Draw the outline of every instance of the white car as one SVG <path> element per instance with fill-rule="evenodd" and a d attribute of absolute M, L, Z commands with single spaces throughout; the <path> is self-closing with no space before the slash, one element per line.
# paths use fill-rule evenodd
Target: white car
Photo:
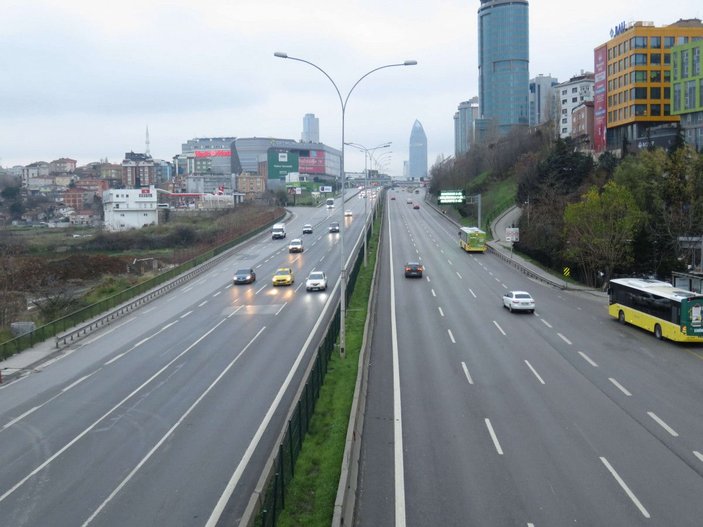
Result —
<path fill-rule="evenodd" d="M 306 291 L 312 291 L 316 290 L 321 291 L 325 291 L 327 288 L 327 278 L 324 272 L 320 271 L 312 271 L 309 275 L 306 281 Z"/>
<path fill-rule="evenodd" d="M 289 253 L 295 253 L 300 252 L 301 254 L 304 250 L 303 244 L 301 239 L 292 239 L 288 247 Z"/>
<path fill-rule="evenodd" d="M 313 228 L 311 224 L 306 224 L 303 226 L 302 233 L 305 234 L 312 234 L 313 232 Z"/>
<path fill-rule="evenodd" d="M 526 311 L 534 314 L 535 306 L 535 301 L 528 292 L 522 291 L 509 291 L 503 295 L 503 306 L 507 308 L 512 312 L 515 311 Z"/>
<path fill-rule="evenodd" d="M 344 212 L 344 216 L 347 217 L 352 217 L 352 211 L 350 210 L 345 210 Z"/>

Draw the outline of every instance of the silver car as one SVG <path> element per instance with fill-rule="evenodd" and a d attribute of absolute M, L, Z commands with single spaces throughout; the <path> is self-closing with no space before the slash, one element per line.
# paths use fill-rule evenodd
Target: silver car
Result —
<path fill-rule="evenodd" d="M 324 272 L 318 271 L 312 271 L 309 275 L 306 281 L 306 291 L 312 291 L 316 290 L 319 291 L 325 291 L 327 288 L 327 278 Z"/>

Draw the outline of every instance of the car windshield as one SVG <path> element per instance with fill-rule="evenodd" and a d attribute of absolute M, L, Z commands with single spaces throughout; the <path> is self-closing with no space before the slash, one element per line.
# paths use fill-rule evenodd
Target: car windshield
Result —
<path fill-rule="evenodd" d="M 287 269 L 279 269 L 277 272 L 278 275 L 286 275 L 290 274 L 290 271 Z"/>
<path fill-rule="evenodd" d="M 237 271 L 236 270 L 236 275 L 246 275 L 250 274 L 250 270 L 246 269 L 241 269 Z"/>
<path fill-rule="evenodd" d="M 309 274 L 309 279 L 314 280 L 324 279 L 324 274 L 321 272 L 313 272 Z"/>

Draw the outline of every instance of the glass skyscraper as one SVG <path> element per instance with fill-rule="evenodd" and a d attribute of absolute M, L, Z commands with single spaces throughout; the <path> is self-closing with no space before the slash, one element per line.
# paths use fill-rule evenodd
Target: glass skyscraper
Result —
<path fill-rule="evenodd" d="M 481 0 L 481 5 L 478 12 L 479 58 L 479 87 L 480 115 L 482 119 L 493 121 L 496 131 L 501 135 L 506 135 L 514 126 L 527 126 L 529 122 L 529 33 L 528 0 Z"/>
<path fill-rule="evenodd" d="M 427 138 L 423 128 L 419 120 L 415 120 L 410 137 L 409 148 L 408 179 L 415 180 L 413 179 L 427 178 Z"/>

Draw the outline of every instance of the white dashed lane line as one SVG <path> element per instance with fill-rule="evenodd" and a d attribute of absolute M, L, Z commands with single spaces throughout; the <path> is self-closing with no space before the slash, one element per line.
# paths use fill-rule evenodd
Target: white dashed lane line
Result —
<path fill-rule="evenodd" d="M 465 363 L 465 362 L 462 361 L 461 364 L 466 377 L 469 384 L 473 385 L 474 383 L 472 378 L 469 372 L 468 368 Z"/>
<path fill-rule="evenodd" d="M 436 297 L 437 296 L 434 290 L 435 289 L 431 289 L 431 295 L 432 293 L 433 297 Z"/>
<path fill-rule="evenodd" d="M 557 333 L 558 336 L 565 342 L 569 345 L 572 345 L 572 343 L 570 340 L 560 333 Z"/>
<path fill-rule="evenodd" d="M 438 311 L 439 309 L 440 316 L 444 317 L 444 313 L 441 307 L 438 306 Z"/>
<path fill-rule="evenodd" d="M 632 395 L 629 391 L 620 384 L 617 380 L 613 378 L 609 378 L 608 380 L 615 386 L 624 394 L 629 397 Z"/>
<path fill-rule="evenodd" d="M 455 345 L 456 341 L 451 330 L 448 329 L 448 334 L 453 344 L 454 343 Z"/>
<path fill-rule="evenodd" d="M 475 298 L 477 298 L 477 296 L 473 291 L 472 289 L 469 289 L 470 294 Z"/>
<path fill-rule="evenodd" d="M 485 418 L 485 423 L 495 447 L 499 455 L 503 455 L 503 452 L 497 437 L 490 421 L 488 418 Z"/>
<path fill-rule="evenodd" d="M 200 307 L 201 307 L 207 304 L 209 302 L 206 300 L 202 302 L 197 306 Z"/>
<path fill-rule="evenodd" d="M 653 412 L 649 411 L 647 414 L 671 435 L 674 437 L 678 437 L 679 434 L 668 425 L 660 418 Z"/>
<path fill-rule="evenodd" d="M 600 459 L 605 466 L 618 483 L 641 512 L 645 518 L 650 518 L 650 514 L 648 512 L 630 489 L 624 481 L 610 464 L 605 457 L 600 457 Z"/>
<path fill-rule="evenodd" d="M 553 326 L 545 320 L 542 318 L 540 318 L 541 322 L 546 326 L 551 329 L 553 328 Z"/>
<path fill-rule="evenodd" d="M 598 364 L 594 361 L 587 355 L 584 352 L 580 351 L 579 350 L 579 355 L 581 355 L 584 360 L 585 360 L 594 367 L 598 367 Z"/>
<path fill-rule="evenodd" d="M 505 332 L 498 323 L 498 322 L 494 320 L 493 322 L 494 324 L 501 333 L 505 336 L 507 336 L 507 334 Z"/>
<path fill-rule="evenodd" d="M 524 361 L 529 368 L 536 377 L 540 383 L 544 385 L 545 383 L 544 381 L 538 373 L 534 368 L 529 362 L 529 361 L 526 360 Z"/>
<path fill-rule="evenodd" d="M 193 311 L 191 311 L 193 310 L 189 311 L 180 316 L 181 319 L 185 318 L 190 315 Z"/>
<path fill-rule="evenodd" d="M 462 275 L 458 272 L 456 272 L 456 276 L 457 275 L 459 279 L 462 279 Z"/>

